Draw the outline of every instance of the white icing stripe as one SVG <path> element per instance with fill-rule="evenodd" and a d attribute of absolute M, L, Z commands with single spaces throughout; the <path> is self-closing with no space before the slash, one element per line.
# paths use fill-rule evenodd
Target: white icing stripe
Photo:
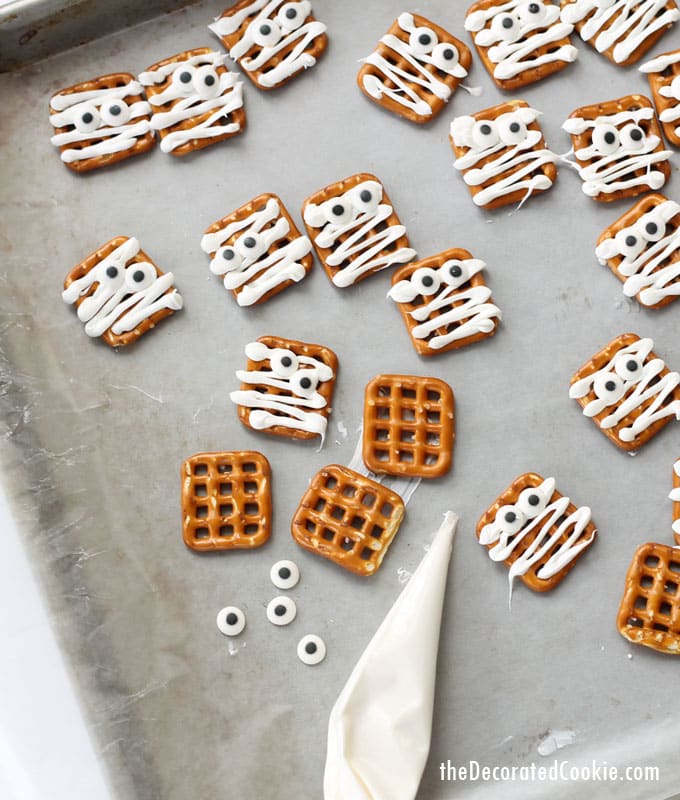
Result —
<path fill-rule="evenodd" d="M 574 24 L 585 21 L 579 33 L 584 41 L 591 42 L 598 52 L 603 52 L 614 46 L 612 53 L 615 62 L 620 63 L 629 58 L 645 41 L 651 35 L 680 19 L 680 11 L 676 8 L 666 9 L 667 0 L 575 0 L 562 8 L 562 20 Z"/>
<path fill-rule="evenodd" d="M 560 11 L 557 6 L 537 0 L 533 4 L 538 10 L 533 20 L 525 0 L 509 0 L 509 2 L 494 5 L 468 14 L 465 21 L 465 29 L 474 33 L 474 40 L 477 45 L 488 48 L 488 57 L 495 65 L 493 75 L 499 80 L 507 80 L 527 70 L 558 61 L 572 62 L 577 58 L 578 50 L 571 45 L 562 45 L 551 52 L 535 55 L 539 49 L 568 37 L 574 28 L 572 24 L 560 21 Z M 502 23 L 507 20 L 507 29 Z"/>
<path fill-rule="evenodd" d="M 100 106 L 102 100 L 115 99 L 121 99 L 130 96 L 141 95 L 143 91 L 141 84 L 137 81 L 132 80 L 124 86 L 66 93 L 61 93 L 54 96 L 50 101 L 50 107 L 57 112 L 66 110 L 74 105 L 86 102 L 94 102 Z M 53 121 L 55 127 L 60 124 Z"/>
<path fill-rule="evenodd" d="M 200 245 L 206 253 L 215 253 L 210 265 L 211 273 L 224 276 L 224 286 L 230 290 L 244 287 L 237 297 L 238 305 L 247 306 L 254 304 L 273 288 L 289 280 L 298 282 L 305 277 L 306 271 L 300 260 L 313 249 L 310 240 L 305 236 L 299 236 L 269 253 L 270 247 L 288 235 L 291 230 L 288 221 L 280 215 L 280 206 L 275 198 L 269 198 L 264 208 L 211 234 L 206 234 Z M 228 251 L 230 258 L 226 260 L 220 245 L 239 232 L 243 232 Z M 247 255 L 248 249 L 244 242 L 252 238 L 256 251 L 252 257 Z"/>
<path fill-rule="evenodd" d="M 596 397 L 585 406 L 583 414 L 589 417 L 597 416 L 606 408 L 612 408 L 611 413 L 600 421 L 600 427 L 604 429 L 614 428 L 632 412 L 640 412 L 631 425 L 623 428 L 618 432 L 621 441 L 630 442 L 657 421 L 674 415 L 680 421 L 680 400 L 673 400 L 664 406 L 666 401 L 680 384 L 680 373 L 668 372 L 664 377 L 659 377 L 665 366 L 664 360 L 658 358 L 646 361 L 654 346 L 653 339 L 644 338 L 620 349 L 604 367 L 577 381 L 570 387 L 569 395 L 573 400 L 584 397 L 594 390 L 595 382 L 601 383 L 618 376 L 622 394 L 616 399 Z M 622 355 L 638 356 L 639 362 L 636 378 L 621 380 L 614 368 Z M 648 400 L 653 400 L 645 409 L 641 408 Z"/>
<path fill-rule="evenodd" d="M 645 74 L 662 72 L 669 67 L 680 62 L 680 50 L 654 58 L 643 64 L 638 69 Z"/>
<path fill-rule="evenodd" d="M 373 52 L 363 61 L 376 67 L 382 74 L 382 78 L 368 74 L 363 76 L 363 85 L 367 92 L 376 99 L 386 96 L 417 114 L 427 116 L 432 114 L 430 103 L 419 94 L 412 84 L 422 87 L 426 94 L 430 93 L 446 102 L 452 93 L 450 87 L 427 69 L 426 65 L 433 65 L 439 70 L 459 79 L 466 77 L 468 73 L 458 61 L 458 55 L 452 64 L 445 63 L 442 59 L 435 59 L 433 54 L 436 38 L 434 31 L 428 30 L 431 37 L 432 47 L 426 52 L 414 49 L 411 42 L 405 42 L 390 33 L 382 37 L 381 42 L 402 59 L 406 60 L 412 69 L 404 69 L 392 63 L 377 52 Z M 405 32 L 413 34 L 416 30 L 413 14 L 403 13 L 398 18 L 399 27 Z"/>

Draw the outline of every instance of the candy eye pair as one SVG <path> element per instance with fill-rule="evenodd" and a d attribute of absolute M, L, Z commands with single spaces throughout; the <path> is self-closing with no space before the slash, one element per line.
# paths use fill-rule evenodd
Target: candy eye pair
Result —
<path fill-rule="evenodd" d="M 526 32 L 526 26 L 532 26 L 539 25 L 545 21 L 547 14 L 547 9 L 544 3 L 536 0 L 523 4 L 513 13 L 503 13 L 495 16 L 490 28 L 499 39 L 506 42 L 514 42 L 523 36 Z"/>
<path fill-rule="evenodd" d="M 595 379 L 593 385 L 593 391 L 597 398 L 610 405 L 618 402 L 623 396 L 630 383 L 636 383 L 641 379 L 643 371 L 643 362 L 641 358 L 632 354 L 621 353 L 614 362 L 614 371 L 601 372 Z"/>
<path fill-rule="evenodd" d="M 255 260 L 267 251 L 268 247 L 267 242 L 261 233 L 249 232 L 234 241 L 234 245 L 226 245 L 218 249 L 215 260 L 216 264 L 214 270 L 220 274 L 239 269 L 245 259 Z"/>
<path fill-rule="evenodd" d="M 443 266 L 436 270 L 428 267 L 423 267 L 416 270 L 411 277 L 410 281 L 413 287 L 423 296 L 428 296 L 436 294 L 443 284 L 449 286 L 457 285 L 463 282 L 469 278 L 469 271 L 463 262 L 456 259 L 453 259 L 446 262 Z"/>
<path fill-rule="evenodd" d="M 634 225 L 623 229 L 616 234 L 615 241 L 619 253 L 628 258 L 635 258 L 643 251 L 650 242 L 656 242 L 663 238 L 666 232 L 666 223 L 661 214 L 654 209 L 641 217 Z"/>
<path fill-rule="evenodd" d="M 495 523 L 503 533 L 515 534 L 530 520 L 542 513 L 548 504 L 548 499 L 539 488 L 531 487 L 523 490 L 519 496 L 516 504 L 503 506 L 496 512 Z"/>
<path fill-rule="evenodd" d="M 274 19 L 267 18 L 254 20 L 248 28 L 247 34 L 255 44 L 261 47 L 273 47 L 281 40 L 286 33 L 296 30 L 301 26 L 310 12 L 309 3 L 301 2 L 291 2 L 283 5 Z"/>
<path fill-rule="evenodd" d="M 78 105 L 73 123 L 78 131 L 88 133 L 95 131 L 103 124 L 111 127 L 124 124 L 130 119 L 130 109 L 123 99 L 110 99 L 102 103 L 99 109 L 92 103 L 83 103 Z"/>
<path fill-rule="evenodd" d="M 605 123 L 597 123 L 593 129 L 592 134 L 592 145 L 601 155 L 611 155 L 622 149 L 626 151 L 639 151 L 646 143 L 646 134 L 640 126 L 634 123 L 629 123 L 619 130 L 613 125 Z"/>
<path fill-rule="evenodd" d="M 319 375 L 316 369 L 311 368 L 301 369 L 299 359 L 292 351 L 284 349 L 274 349 L 270 356 L 271 369 L 275 376 L 289 381 L 292 391 L 296 394 L 303 397 L 311 397 L 315 393 L 320 381 Z"/>
<path fill-rule="evenodd" d="M 480 149 L 489 148 L 501 143 L 507 146 L 515 146 L 524 142 L 527 137 L 527 127 L 518 114 L 511 112 L 499 116 L 496 120 L 481 120 L 476 122 L 472 128 L 471 137 L 474 146 Z"/>
<path fill-rule="evenodd" d="M 172 83 L 182 98 L 196 95 L 205 100 L 218 96 L 221 92 L 219 75 L 213 66 L 209 64 L 197 68 L 189 64 L 182 64 L 173 72 Z"/>
<path fill-rule="evenodd" d="M 157 277 L 157 273 L 154 267 L 148 262 L 133 263 L 125 269 L 113 262 L 104 262 L 98 266 L 97 281 L 114 292 L 124 286 L 131 293 L 145 290 L 153 284 Z"/>
<path fill-rule="evenodd" d="M 345 195 L 326 201 L 321 208 L 327 222 L 336 225 L 343 225 L 349 222 L 359 213 L 375 214 L 381 198 L 376 191 L 364 185 L 356 187 Z"/>
<path fill-rule="evenodd" d="M 438 68 L 444 71 L 448 71 L 458 64 L 459 58 L 459 53 L 456 47 L 450 43 L 444 42 L 440 43 L 435 32 L 429 28 L 425 27 L 418 27 L 411 32 L 409 38 L 409 46 L 412 52 L 417 56 L 421 56 L 430 55 L 433 64 Z"/>

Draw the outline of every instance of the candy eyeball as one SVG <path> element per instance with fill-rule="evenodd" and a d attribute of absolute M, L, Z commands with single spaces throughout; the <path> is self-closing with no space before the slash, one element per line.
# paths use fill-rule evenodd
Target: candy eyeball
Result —
<path fill-rule="evenodd" d="M 299 364 L 298 358 L 292 351 L 285 349 L 276 349 L 271 353 L 270 362 L 272 371 L 278 376 L 286 378 L 290 377 L 298 370 Z"/>
<path fill-rule="evenodd" d="M 435 294 L 439 290 L 441 283 L 440 276 L 436 270 L 427 267 L 423 267 L 416 270 L 411 277 L 410 281 L 412 285 L 421 295 L 428 296 Z"/>
<path fill-rule="evenodd" d="M 607 405 L 612 405 L 618 402 L 623 396 L 625 392 L 624 380 L 615 372 L 606 372 L 598 375 L 595 379 L 593 385 L 593 391 L 597 398 L 601 400 Z"/>
<path fill-rule="evenodd" d="M 517 114 L 512 113 L 500 115 L 496 121 L 499 136 L 501 141 L 508 146 L 518 145 L 525 141 L 527 137 L 527 128 L 525 124 Z"/>
<path fill-rule="evenodd" d="M 304 369 L 298 371 L 291 376 L 290 383 L 293 393 L 299 396 L 308 398 L 313 396 L 317 388 L 320 381 L 318 373 L 315 369 Z"/>
<path fill-rule="evenodd" d="M 132 293 L 145 290 L 151 286 L 157 278 L 157 274 L 155 268 L 148 262 L 132 263 L 125 271 L 125 284 L 127 289 Z"/>
<path fill-rule="evenodd" d="M 512 14 L 506 13 L 501 13 L 494 17 L 491 24 L 491 30 L 496 36 L 499 39 L 506 42 L 513 42 L 520 38 L 522 34 L 520 22 L 518 17 Z"/>
<path fill-rule="evenodd" d="M 275 563 L 270 570 L 270 578 L 272 582 L 277 588 L 286 590 L 294 588 L 298 584 L 300 577 L 300 572 L 298 567 L 293 561 L 287 560 L 282 560 Z"/>
<path fill-rule="evenodd" d="M 119 289 L 125 281 L 125 270 L 118 264 L 111 262 L 102 262 L 97 268 L 97 281 L 101 284 L 107 287 L 112 291 Z"/>
<path fill-rule="evenodd" d="M 508 505 L 500 507 L 496 513 L 495 522 L 502 532 L 512 535 L 518 532 L 523 526 L 526 520 L 524 512 L 516 505 Z"/>
<path fill-rule="evenodd" d="M 436 45 L 432 52 L 431 58 L 434 65 L 439 69 L 446 71 L 452 70 L 459 62 L 459 53 L 457 48 L 451 43 L 443 42 Z"/>
<path fill-rule="evenodd" d="M 518 498 L 517 505 L 527 519 L 532 519 L 539 515 L 546 507 L 548 503 L 548 499 L 540 489 L 536 487 L 530 487 L 523 490 Z"/>
<path fill-rule="evenodd" d="M 242 263 L 242 258 L 232 245 L 225 245 L 218 249 L 210 267 L 215 274 L 223 274 L 227 272 L 239 269 Z"/>
<path fill-rule="evenodd" d="M 621 145 L 625 150 L 634 151 L 640 150 L 644 146 L 646 138 L 644 130 L 637 124 L 632 123 L 624 126 L 621 130 L 619 136 Z"/>
<path fill-rule="evenodd" d="M 216 622 L 217 626 L 221 633 L 227 636 L 237 636 L 243 631 L 246 625 L 246 619 L 242 610 L 237 607 L 231 606 L 227 606 L 219 611 L 217 615 Z"/>
<path fill-rule="evenodd" d="M 379 206 L 381 198 L 381 194 L 376 187 L 369 183 L 359 184 L 352 192 L 351 197 L 352 204 L 358 212 L 363 213 L 374 214 Z"/>
<path fill-rule="evenodd" d="M 438 38 L 434 31 L 426 27 L 417 27 L 410 33 L 409 40 L 409 45 L 412 51 L 418 55 L 425 55 L 432 52 L 434 48 L 438 43 Z"/>
<path fill-rule="evenodd" d="M 610 155 L 616 152 L 621 146 L 619 129 L 612 125 L 604 123 L 600 124 L 596 124 L 592 132 L 592 141 L 593 145 L 598 152 L 603 155 Z"/>
<path fill-rule="evenodd" d="M 482 149 L 493 147 L 498 144 L 500 138 L 496 123 L 492 120 L 479 120 L 473 125 L 471 133 L 471 139 L 475 147 Z"/>
<path fill-rule="evenodd" d="M 108 99 L 101 104 L 99 113 L 103 122 L 111 127 L 122 125 L 128 122 L 130 118 L 130 108 L 123 99 Z"/>
<path fill-rule="evenodd" d="M 262 234 L 254 232 L 248 232 L 235 240 L 234 245 L 235 250 L 242 258 L 246 259 L 254 260 L 258 258 L 267 251 L 267 242 Z"/>
<path fill-rule="evenodd" d="M 324 641 L 318 636 L 312 634 L 308 634 L 299 641 L 297 648 L 297 652 L 298 656 L 303 663 L 307 665 L 316 665 L 322 662 L 326 655 L 326 647 Z"/>
<path fill-rule="evenodd" d="M 277 15 L 277 21 L 282 29 L 289 31 L 297 30 L 304 22 L 310 11 L 309 3 L 299 2 L 287 2 L 282 6 Z"/>
<path fill-rule="evenodd" d="M 248 34 L 255 44 L 261 47 L 273 47 L 279 42 L 282 36 L 280 26 L 275 20 L 269 19 L 257 19 L 252 22 L 248 28 Z"/>
<path fill-rule="evenodd" d="M 172 79 L 172 84 L 176 89 L 180 96 L 187 97 L 195 93 L 194 81 L 196 70 L 191 64 L 182 64 L 173 72 Z"/>
<path fill-rule="evenodd" d="M 457 259 L 452 259 L 444 263 L 440 269 L 441 278 L 444 283 L 451 286 L 457 286 L 469 279 L 469 271 L 464 262 Z"/>
<path fill-rule="evenodd" d="M 614 368 L 616 373 L 623 381 L 632 382 L 638 382 L 642 376 L 643 368 L 643 361 L 638 355 L 622 353 L 616 359 L 614 363 Z"/>
<path fill-rule="evenodd" d="M 533 25 L 531 26 L 541 25 L 546 19 L 548 11 L 544 3 L 536 0 L 533 0 L 520 6 L 518 10 L 518 15 L 521 21 L 526 25 Z"/>
<path fill-rule="evenodd" d="M 221 92 L 219 75 L 214 67 L 208 64 L 197 69 L 194 78 L 194 84 L 195 90 L 199 97 L 206 100 L 218 96 Z"/>
<path fill-rule="evenodd" d="M 656 242 L 662 239 L 666 232 L 666 223 L 661 214 L 655 209 L 640 217 L 638 221 L 637 226 L 645 240 L 649 242 Z"/>
<path fill-rule="evenodd" d="M 343 197 L 337 198 L 333 198 L 325 202 L 323 208 L 325 217 L 328 222 L 335 225 L 342 225 L 346 224 L 352 220 L 354 216 L 354 208 L 350 199 Z"/>
<path fill-rule="evenodd" d="M 618 252 L 626 258 L 632 259 L 638 256 L 642 252 L 645 247 L 646 243 L 644 239 L 634 227 L 629 227 L 623 229 L 617 233 L 614 239 Z"/>
<path fill-rule="evenodd" d="M 273 624 L 279 626 L 284 626 L 289 624 L 295 619 L 297 611 L 295 602 L 290 597 L 282 596 L 278 596 L 271 600 L 267 607 L 267 618 Z"/>
<path fill-rule="evenodd" d="M 101 117 L 95 105 L 91 103 L 83 103 L 78 105 L 77 110 L 74 111 L 74 124 L 77 130 L 84 133 L 90 133 L 96 130 L 101 125 Z"/>

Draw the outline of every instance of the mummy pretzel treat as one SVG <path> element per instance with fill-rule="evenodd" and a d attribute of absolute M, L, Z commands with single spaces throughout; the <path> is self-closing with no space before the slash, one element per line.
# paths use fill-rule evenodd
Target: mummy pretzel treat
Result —
<path fill-rule="evenodd" d="M 522 88 L 562 69 L 577 58 L 578 51 L 570 42 L 569 37 L 574 25 L 560 20 L 560 10 L 558 6 L 542 0 L 481 0 L 470 7 L 465 20 L 465 28 L 470 32 L 481 59 L 498 87 L 505 90 Z"/>
<path fill-rule="evenodd" d="M 669 371 L 664 362 L 653 352 L 654 340 L 629 333 L 617 337 L 597 353 L 572 376 L 569 396 L 582 406 L 584 415 L 592 418 L 605 435 L 617 446 L 630 452 L 639 449 L 675 417 L 680 421 L 680 374 Z"/>
<path fill-rule="evenodd" d="M 242 383 L 241 389 L 230 394 L 230 398 L 238 407 L 239 418 L 246 427 L 266 433 L 298 439 L 311 439 L 319 435 L 324 440 L 338 365 L 337 357 L 329 348 L 271 336 L 266 336 L 246 345 L 245 351 L 248 361 L 246 370 L 240 370 L 235 374 Z"/>
<path fill-rule="evenodd" d="M 208 28 L 219 37 L 232 59 L 237 60 L 245 73 L 259 88 L 267 90 L 277 88 L 308 68 L 314 66 L 327 45 L 326 26 L 314 18 L 310 1 L 288 2 L 282 0 L 242 0 L 227 10 Z"/>
<path fill-rule="evenodd" d="M 144 85 L 153 112 L 151 127 L 159 132 L 161 151 L 177 156 L 182 156 L 239 134 L 245 129 L 246 120 L 242 95 L 242 84 L 237 73 L 228 72 L 225 66 L 226 56 L 204 47 L 184 52 L 159 62 L 140 75 L 138 80 Z"/>
<path fill-rule="evenodd" d="M 417 255 L 410 247 L 406 233 L 382 184 L 371 174 L 361 173 L 326 187 L 308 198 L 303 205 L 303 219 L 318 256 L 334 286 L 342 288 L 352 285 L 383 269 L 409 261 Z"/>
<path fill-rule="evenodd" d="M 78 318 L 84 323 L 85 333 L 91 337 L 101 337 L 111 347 L 125 346 L 135 341 L 164 318 L 183 307 L 183 299 L 174 286 L 173 273 L 162 273 L 141 249 L 137 239 L 120 236 L 112 239 L 71 270 L 66 277 L 62 297 L 67 304 L 75 304 Z"/>
<path fill-rule="evenodd" d="M 673 523 L 672 528 L 674 533 L 676 544 L 680 547 L 680 458 L 673 464 L 673 488 L 669 496 L 673 503 Z"/>
<path fill-rule="evenodd" d="M 509 580 L 511 592 L 515 577 L 519 577 L 531 589 L 538 592 L 550 591 L 563 580 L 581 555 L 596 539 L 596 530 L 588 507 L 577 507 L 555 489 L 555 478 L 545 479 L 535 473 L 527 473 L 520 476 L 501 494 L 480 519 L 477 526 L 477 536 L 480 543 L 488 549 L 490 558 L 509 567 Z"/>
<path fill-rule="evenodd" d="M 291 527 L 293 538 L 302 547 L 332 561 L 358 575 L 369 576 L 377 571 L 403 519 L 405 508 L 400 496 L 378 483 L 343 466 L 331 465 L 322 469 L 314 476 L 293 517 Z"/>
<path fill-rule="evenodd" d="M 417 352 L 425 356 L 456 349 L 492 336 L 496 332 L 502 312 L 491 300 L 491 291 L 481 274 L 486 264 L 463 249 L 450 249 L 437 255 L 403 266 L 393 274 L 392 285 L 388 295 L 398 306 Z"/>
<path fill-rule="evenodd" d="M 650 194 L 645 196 L 608 228 L 603 233 L 598 240 L 596 255 L 601 264 L 606 264 L 623 283 L 623 293 L 629 297 L 636 297 L 639 302 L 646 307 L 658 309 L 674 301 L 680 294 L 680 204 L 670 200 L 660 194 Z"/>
<path fill-rule="evenodd" d="M 454 438 L 454 395 L 449 385 L 436 378 L 395 375 L 379 375 L 366 386 L 364 404 L 362 457 L 367 468 L 377 474 L 429 478 L 440 477 L 451 469 Z"/>
<path fill-rule="evenodd" d="M 680 550 L 663 544 L 647 543 L 638 547 L 626 575 L 625 588 L 618 615 L 617 626 L 622 636 L 631 642 L 649 647 L 659 652 L 680 655 Z"/>
<path fill-rule="evenodd" d="M 640 71 L 647 73 L 653 99 L 664 134 L 668 142 L 676 147 L 680 147 L 680 49 L 659 56 L 642 65 Z"/>
<path fill-rule="evenodd" d="M 357 77 L 359 87 L 365 95 L 382 107 L 414 122 L 421 123 L 429 121 L 441 111 L 463 78 L 467 76 L 472 58 L 467 46 L 443 29 L 423 17 L 404 12 L 400 15 L 380 41 L 375 51 L 365 59 Z"/>
<path fill-rule="evenodd" d="M 575 159 L 575 166 L 582 180 L 582 190 L 588 196 L 598 201 L 607 202 L 638 195 L 644 192 L 661 188 L 670 175 L 668 159 L 673 153 L 664 149 L 660 131 L 651 101 L 640 95 L 630 95 L 620 99 L 578 108 L 572 113 L 562 127 L 571 136 Z"/>
<path fill-rule="evenodd" d="M 201 453 L 189 457 L 181 466 L 181 498 L 183 539 L 188 548 L 199 551 L 250 549 L 263 545 L 269 538 L 271 531 L 271 472 L 269 462 L 262 454 L 252 451 Z"/>
<path fill-rule="evenodd" d="M 616 65 L 626 66 L 634 63 L 643 56 L 680 16 L 674 0 L 561 0 L 563 21 L 574 25 L 583 40 L 588 43 Z"/>
<path fill-rule="evenodd" d="M 56 131 L 51 140 L 52 144 L 60 149 L 61 159 L 71 169 L 77 172 L 83 172 L 99 168 L 150 150 L 155 145 L 155 137 L 150 127 L 151 108 L 144 98 L 142 85 L 130 73 L 117 73 L 100 77 L 65 88 L 50 99 L 51 122 Z"/>
<path fill-rule="evenodd" d="M 523 101 L 513 100 L 468 116 L 456 117 L 451 124 L 450 139 L 456 158 L 453 166 L 461 172 L 476 205 L 486 209 L 493 209 L 509 204 L 524 201 L 551 188 L 557 175 L 557 156 L 547 148 L 537 120 L 540 113 Z"/>
<path fill-rule="evenodd" d="M 201 242 L 201 248 L 211 256 L 210 272 L 222 276 L 225 288 L 231 290 L 240 306 L 249 306 L 264 302 L 305 277 L 313 266 L 312 245 L 308 238 L 300 234 L 289 214 L 278 197 L 272 194 L 264 194 L 259 196 L 209 227 Z"/>

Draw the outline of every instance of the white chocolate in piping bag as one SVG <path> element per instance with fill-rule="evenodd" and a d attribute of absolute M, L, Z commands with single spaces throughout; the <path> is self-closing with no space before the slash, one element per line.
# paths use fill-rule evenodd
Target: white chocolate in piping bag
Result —
<path fill-rule="evenodd" d="M 435 536 L 430 549 L 387 615 L 355 667 L 331 712 L 329 723 L 327 756 L 324 779 L 324 800 L 414 800 L 429 753 L 441 617 L 450 557 L 458 516 L 449 511 Z"/>

